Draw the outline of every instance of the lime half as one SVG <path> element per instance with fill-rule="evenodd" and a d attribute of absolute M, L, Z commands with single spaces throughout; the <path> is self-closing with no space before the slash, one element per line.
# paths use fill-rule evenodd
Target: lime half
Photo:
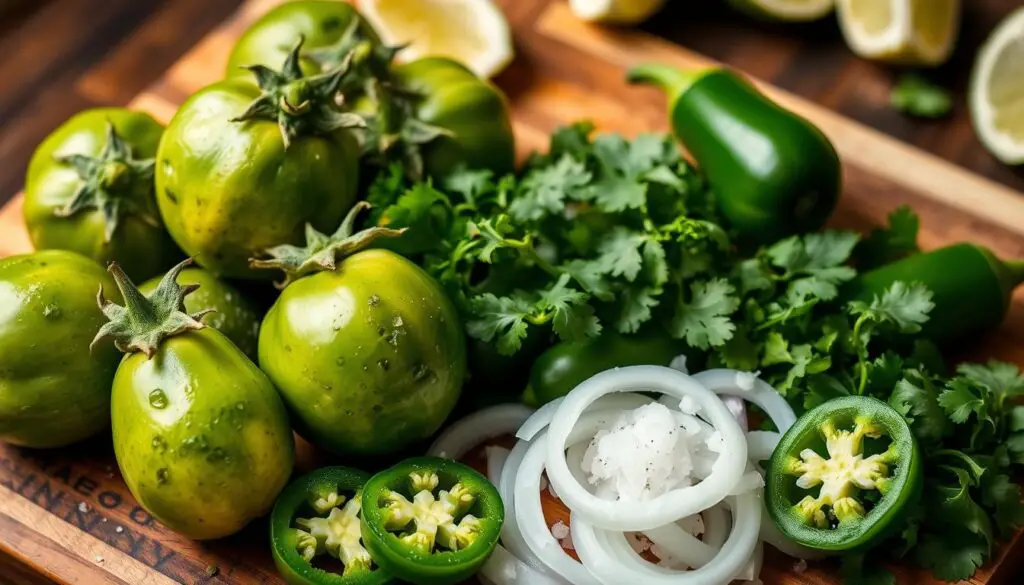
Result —
<path fill-rule="evenodd" d="M 981 141 L 991 153 L 1005 163 L 1015 165 L 1024 164 L 1024 8 L 1019 8 L 1001 23 L 981 48 L 971 78 L 969 98 L 974 127 Z"/>

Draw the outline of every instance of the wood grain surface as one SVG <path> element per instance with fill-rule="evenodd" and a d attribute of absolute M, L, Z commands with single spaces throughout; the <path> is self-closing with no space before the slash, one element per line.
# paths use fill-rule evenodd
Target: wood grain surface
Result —
<path fill-rule="evenodd" d="M 259 521 L 236 536 L 211 543 L 193 543 L 167 530 L 136 504 L 118 475 L 108 434 L 64 450 L 36 451 L 0 446 L 0 583 L 10 575 L 36 575 L 40 582 L 157 584 L 170 583 L 279 583 L 267 551 L 265 522 Z M 708 64 L 706 58 L 644 33 L 602 29 L 577 23 L 560 2 L 545 0 L 503 0 L 503 6 L 515 30 L 519 57 L 498 81 L 511 97 L 520 153 L 544 146 L 547 134 L 557 126 L 582 117 L 592 118 L 601 130 L 628 133 L 666 129 L 664 98 L 650 90 L 627 87 L 622 81 L 624 67 L 639 60 L 658 59 L 686 65 Z M 772 89 L 771 94 L 820 125 L 845 156 L 845 193 L 833 224 L 863 230 L 880 223 L 888 212 L 903 202 L 914 206 L 922 217 L 922 245 L 929 248 L 964 239 L 987 245 L 1003 256 L 1024 256 L 1024 199 L 1004 186 L 968 172 L 802 98 Z M 245 25 L 278 0 L 249 0 L 234 17 L 207 37 L 132 103 L 166 121 L 186 95 L 219 78 L 228 49 Z M 972 347 L 968 357 L 995 356 L 1024 365 L 1024 296 L 1017 295 L 1008 321 L 1000 331 Z M 773 556 L 762 577 L 768 585 L 833 585 L 837 582 L 831 565 L 814 566 L 800 575 L 792 570 L 792 562 Z M 29 250 L 16 200 L 0 212 L 0 256 Z M 1016 562 L 1024 549 L 1010 544 L 999 562 L 986 567 L 970 582 L 976 585 L 1019 582 Z M 929 585 L 936 582 L 921 572 L 899 567 L 899 583 Z M 330 460 L 301 443 L 300 469 L 310 468 Z M 24 566 L 16 569 L 3 563 L 14 557 Z M 109 91 L 100 82 L 91 92 Z"/>

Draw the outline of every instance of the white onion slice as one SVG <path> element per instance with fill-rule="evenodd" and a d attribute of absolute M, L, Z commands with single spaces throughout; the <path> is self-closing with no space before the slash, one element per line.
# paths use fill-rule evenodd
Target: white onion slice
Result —
<path fill-rule="evenodd" d="M 502 404 L 483 409 L 464 417 L 447 428 L 435 441 L 427 451 L 427 455 L 452 459 L 459 459 L 486 440 L 516 432 L 523 423 L 534 411 L 530 408 L 521 404 Z"/>
<path fill-rule="evenodd" d="M 571 523 L 572 535 L 577 552 L 584 563 L 603 585 L 621 585 L 627 583 L 643 583 L 647 585 L 721 585 L 729 582 L 744 569 L 751 559 L 757 544 L 761 521 L 760 495 L 754 491 L 731 499 L 736 513 L 734 527 L 720 552 L 707 564 L 699 568 L 683 572 L 669 571 L 645 561 L 630 548 L 622 533 L 597 528 L 585 521 L 574 517 Z M 624 550 L 631 560 L 624 560 Z"/>
<path fill-rule="evenodd" d="M 725 504 L 723 503 L 701 512 L 705 528 L 703 536 L 703 541 L 709 546 L 716 549 L 721 549 L 729 535 L 731 528 L 731 521 L 730 514 Z"/>
<path fill-rule="evenodd" d="M 751 461 L 756 463 L 770 459 L 781 438 L 781 434 L 770 431 L 751 431 L 746 434 L 748 449 L 748 456 Z"/>
<path fill-rule="evenodd" d="M 675 523 L 671 523 L 657 528 L 646 530 L 643 534 L 654 544 L 669 554 L 672 558 L 692 567 L 702 567 L 712 560 L 719 550 L 710 546 L 684 530 Z"/>
<path fill-rule="evenodd" d="M 499 544 L 486 563 L 482 566 L 479 575 L 495 585 L 565 585 L 565 581 L 539 572 L 530 567 Z"/>
<path fill-rule="evenodd" d="M 758 377 L 753 377 L 751 389 L 742 389 L 736 380 L 738 375 L 750 375 L 749 373 L 730 369 L 713 369 L 694 374 L 694 378 L 709 389 L 717 394 L 735 396 L 739 397 L 756 405 L 766 412 L 776 426 L 780 433 L 785 433 L 796 421 L 796 416 L 792 408 L 781 395 L 774 388 Z"/>
<path fill-rule="evenodd" d="M 749 429 L 749 422 L 747 416 L 747 412 L 744 400 L 736 396 L 725 395 L 721 397 L 726 406 L 733 415 L 742 430 L 746 433 Z"/>
<path fill-rule="evenodd" d="M 546 428 L 550 423 L 565 397 L 560 397 L 542 406 L 522 424 L 516 434 L 517 439 L 530 441 L 542 430 Z M 612 396 L 605 396 L 589 405 L 587 410 L 628 410 L 637 408 L 654 401 L 650 398 L 636 393 L 623 393 Z"/>
<path fill-rule="evenodd" d="M 505 508 L 505 521 L 502 526 L 501 541 L 505 548 L 513 555 L 537 571 L 550 576 L 552 571 L 531 551 L 521 530 L 519 525 L 516 521 L 514 493 L 515 485 L 521 464 L 531 443 L 525 441 L 519 441 L 509 455 L 502 470 L 498 486 L 499 492 Z"/>
<path fill-rule="evenodd" d="M 607 371 L 592 377 L 578 386 L 560 403 L 548 429 L 546 466 L 549 480 L 555 487 L 560 497 L 575 515 L 600 528 L 623 531 L 644 531 L 700 512 L 720 502 L 739 480 L 747 465 L 747 444 L 741 429 L 719 398 L 695 379 L 676 370 L 659 366 L 632 366 Z M 677 489 L 643 502 L 612 502 L 596 497 L 577 481 L 570 471 L 565 456 L 566 442 L 584 411 L 599 398 L 608 394 L 634 391 L 654 391 L 681 399 L 686 396 L 695 400 L 722 439 L 722 450 L 707 478 L 695 485 Z"/>
<path fill-rule="evenodd" d="M 734 579 L 743 582 L 744 585 L 759 585 L 761 582 L 759 578 L 760 573 L 763 567 L 764 559 L 764 543 L 760 540 L 756 546 L 751 558 L 744 570 L 735 576 Z"/>
<path fill-rule="evenodd" d="M 540 479 L 544 471 L 547 440 L 546 435 L 540 434 L 532 441 L 520 466 L 514 491 L 515 507 L 515 522 L 526 538 L 526 543 L 534 555 L 559 575 L 574 585 L 599 585 L 599 581 L 581 564 L 567 554 L 549 530 L 543 514 L 540 493 Z"/>
<path fill-rule="evenodd" d="M 490 482 L 496 486 L 500 483 L 501 476 L 504 465 L 510 454 L 510 450 L 500 447 L 485 447 L 485 453 L 487 460 L 487 477 Z"/>

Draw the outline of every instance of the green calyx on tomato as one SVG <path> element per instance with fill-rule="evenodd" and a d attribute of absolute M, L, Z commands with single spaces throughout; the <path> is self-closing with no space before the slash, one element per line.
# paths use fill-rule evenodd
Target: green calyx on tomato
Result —
<path fill-rule="evenodd" d="M 330 71 L 306 77 L 299 65 L 299 54 L 305 38 L 300 37 L 292 49 L 279 72 L 262 65 L 252 65 L 247 67 L 255 76 L 262 94 L 252 102 L 245 112 L 232 120 L 238 122 L 256 119 L 276 121 L 280 128 L 285 148 L 298 136 L 310 134 L 328 134 L 338 129 L 362 127 L 365 123 L 359 115 L 338 111 L 337 99 L 344 96 L 340 91 L 341 83 L 350 72 L 355 51 L 349 53 L 338 67 Z"/>
<path fill-rule="evenodd" d="M 322 468 L 296 480 L 286 487 L 275 503 L 271 516 L 270 535 L 274 560 L 280 574 L 291 585 L 382 585 L 392 582 L 392 577 L 374 565 L 371 556 L 361 542 L 361 490 L 370 476 L 362 471 L 340 466 Z M 339 574 L 313 565 L 315 558 L 326 554 L 343 563 L 343 571 Z"/>
<path fill-rule="evenodd" d="M 782 438 L 772 457 L 766 483 L 767 508 L 774 522 L 787 537 L 810 548 L 832 552 L 863 552 L 898 529 L 910 508 L 919 499 L 923 485 L 921 456 L 911 430 L 902 415 L 875 398 L 852 396 L 830 401 L 806 413 Z"/>
<path fill-rule="evenodd" d="M 191 266 L 180 271 L 176 278 L 178 283 L 195 287 L 184 299 L 185 311 L 193 314 L 203 312 L 208 313 L 203 322 L 224 334 L 244 353 L 252 359 L 256 360 L 256 355 L 259 327 L 262 316 L 255 304 L 234 286 L 217 278 L 207 270 Z M 149 295 L 156 291 L 162 281 L 162 277 L 154 277 L 138 287 L 143 294 Z"/>
<path fill-rule="evenodd" d="M 121 108 L 94 108 L 76 114 L 47 137 L 34 152 L 26 177 L 23 213 L 29 235 L 36 249 L 65 249 L 84 255 L 103 265 L 116 260 L 132 278 L 145 279 L 164 271 L 183 256 L 164 228 L 156 203 L 154 184 L 154 159 L 164 128 L 149 115 Z"/>
<path fill-rule="evenodd" d="M 190 315 L 183 310 L 185 297 L 198 287 L 194 285 L 180 286 L 176 281 L 178 274 L 193 261 L 186 259 L 168 271 L 152 294 L 148 298 L 132 284 L 118 264 L 112 263 L 109 269 L 124 299 L 124 307 L 103 298 L 103 289 L 100 290 L 100 308 L 109 321 L 100 328 L 92 342 L 92 346 L 107 338 L 111 338 L 118 349 L 126 353 L 138 351 L 150 357 L 155 353 L 161 341 L 168 337 L 188 331 L 201 329 L 205 327 L 201 319 L 213 309 L 206 309 Z"/>
<path fill-rule="evenodd" d="M 372 477 L 363 488 L 362 534 L 364 543 L 377 564 L 397 577 L 418 585 L 447 585 L 463 581 L 478 571 L 497 545 L 504 519 L 504 508 L 497 490 L 487 479 L 471 468 L 456 462 L 438 458 L 422 457 L 407 460 Z"/>
<path fill-rule="evenodd" d="M 123 214 L 133 214 L 152 226 L 161 226 L 153 194 L 154 158 L 135 159 L 130 146 L 118 134 L 113 123 L 107 121 L 107 142 L 97 157 L 80 154 L 70 154 L 57 157 L 57 161 L 73 168 L 79 176 L 82 182 L 74 196 L 65 206 L 55 211 L 55 216 L 69 217 L 84 211 L 94 209 L 101 212 L 105 221 L 104 239 L 109 243 Z"/>
<path fill-rule="evenodd" d="M 281 293 L 261 325 L 258 348 L 259 364 L 274 383 L 292 413 L 296 431 L 313 444 L 337 454 L 370 457 L 393 454 L 427 439 L 439 429 L 458 401 L 466 373 L 466 343 L 458 313 L 438 283 L 421 268 L 390 250 L 366 247 L 379 238 L 399 236 L 403 231 L 378 227 L 353 233 L 356 215 L 370 205 L 357 203 L 336 233 L 329 237 L 310 228 L 308 247 L 281 245 L 269 250 L 270 259 L 252 261 L 253 267 L 283 269 L 286 275 Z"/>
<path fill-rule="evenodd" d="M 355 204 L 337 230 L 331 235 L 320 233 L 311 225 L 306 225 L 306 246 L 281 245 L 266 250 L 267 259 L 251 259 L 251 266 L 255 268 L 278 269 L 285 273 L 285 279 L 275 285 L 282 289 L 297 279 L 312 273 L 336 270 L 338 258 L 343 258 L 359 252 L 367 248 L 376 240 L 383 237 L 400 237 L 407 228 L 397 229 L 382 227 L 373 227 L 359 231 L 355 231 L 356 220 L 361 212 L 370 208 L 370 203 L 362 201 Z"/>
<path fill-rule="evenodd" d="M 414 179 L 429 176 L 442 177 L 461 166 L 476 169 L 487 169 L 500 176 L 514 171 L 515 148 L 508 104 L 504 94 L 487 80 L 481 79 L 460 63 L 443 57 L 429 57 L 395 66 L 386 81 L 377 85 L 372 106 L 367 106 L 365 99 L 354 108 L 366 116 L 367 124 L 364 152 L 377 163 L 398 159 L 405 164 L 407 174 Z"/>

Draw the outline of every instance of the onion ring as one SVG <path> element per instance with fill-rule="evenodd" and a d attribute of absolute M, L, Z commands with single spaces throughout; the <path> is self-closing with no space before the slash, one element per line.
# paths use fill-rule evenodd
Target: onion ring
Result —
<path fill-rule="evenodd" d="M 534 410 L 521 404 L 512 403 L 492 406 L 470 414 L 451 425 L 437 438 L 427 451 L 427 455 L 453 459 L 459 459 L 482 442 L 506 434 L 512 434 L 532 415 Z"/>
<path fill-rule="evenodd" d="M 734 527 L 719 553 L 707 565 L 685 572 L 667 571 L 642 559 L 629 546 L 622 533 L 597 528 L 583 520 L 574 518 L 570 525 L 577 552 L 583 562 L 604 585 L 617 585 L 640 581 L 654 585 L 719 585 L 730 582 L 750 562 L 757 544 L 761 521 L 760 496 L 754 491 L 730 499 L 736 512 Z M 631 560 L 623 560 L 623 550 L 627 553 Z"/>
<path fill-rule="evenodd" d="M 565 581 L 539 572 L 532 568 L 499 544 L 480 570 L 480 575 L 495 585 L 565 585 Z"/>
<path fill-rule="evenodd" d="M 574 585 L 599 585 L 600 581 L 582 564 L 569 556 L 550 532 L 543 514 L 540 495 L 540 479 L 544 471 L 544 461 L 547 443 L 547 435 L 541 434 L 532 441 L 520 466 L 514 492 L 515 504 L 514 508 L 515 522 L 524 535 L 531 536 L 525 543 L 534 555 L 559 575 Z"/>
<path fill-rule="evenodd" d="M 550 423 L 565 397 L 560 397 L 544 405 L 523 422 L 516 434 L 517 439 L 530 441 L 542 430 L 546 428 Z M 595 410 L 616 409 L 623 410 L 634 409 L 654 401 L 650 398 L 636 393 L 623 393 L 612 396 L 607 396 L 593 402 L 587 410 Z"/>
<path fill-rule="evenodd" d="M 578 386 L 560 403 L 548 429 L 546 466 L 549 480 L 555 487 L 564 503 L 579 517 L 599 528 L 623 531 L 642 531 L 663 525 L 670 521 L 698 513 L 720 502 L 741 477 L 747 464 L 747 444 L 739 425 L 718 397 L 693 378 L 676 370 L 659 366 L 632 366 L 607 371 L 592 377 Z M 647 501 L 639 502 L 612 502 L 596 497 L 576 481 L 569 469 L 565 456 L 567 441 L 583 412 L 600 397 L 613 393 L 651 390 L 681 399 L 686 395 L 696 400 L 722 439 L 722 448 L 710 474 L 698 484 L 673 490 Z"/>
<path fill-rule="evenodd" d="M 796 421 L 796 416 L 792 408 L 776 390 L 766 382 L 758 377 L 753 377 L 752 383 L 753 387 L 749 389 L 742 389 L 737 381 L 737 375 L 750 375 L 749 373 L 728 369 L 713 369 L 698 373 L 693 376 L 696 380 L 717 394 L 722 395 L 737 396 L 756 405 L 766 412 L 776 426 L 780 433 L 785 433 Z"/>
<path fill-rule="evenodd" d="M 551 570 L 530 549 L 515 518 L 514 488 L 518 472 L 524 457 L 530 445 L 528 441 L 520 441 L 515 446 L 507 458 L 502 470 L 498 486 L 500 495 L 504 505 L 506 519 L 502 526 L 501 535 L 501 542 L 508 551 L 533 569 L 546 575 L 551 576 Z"/>

